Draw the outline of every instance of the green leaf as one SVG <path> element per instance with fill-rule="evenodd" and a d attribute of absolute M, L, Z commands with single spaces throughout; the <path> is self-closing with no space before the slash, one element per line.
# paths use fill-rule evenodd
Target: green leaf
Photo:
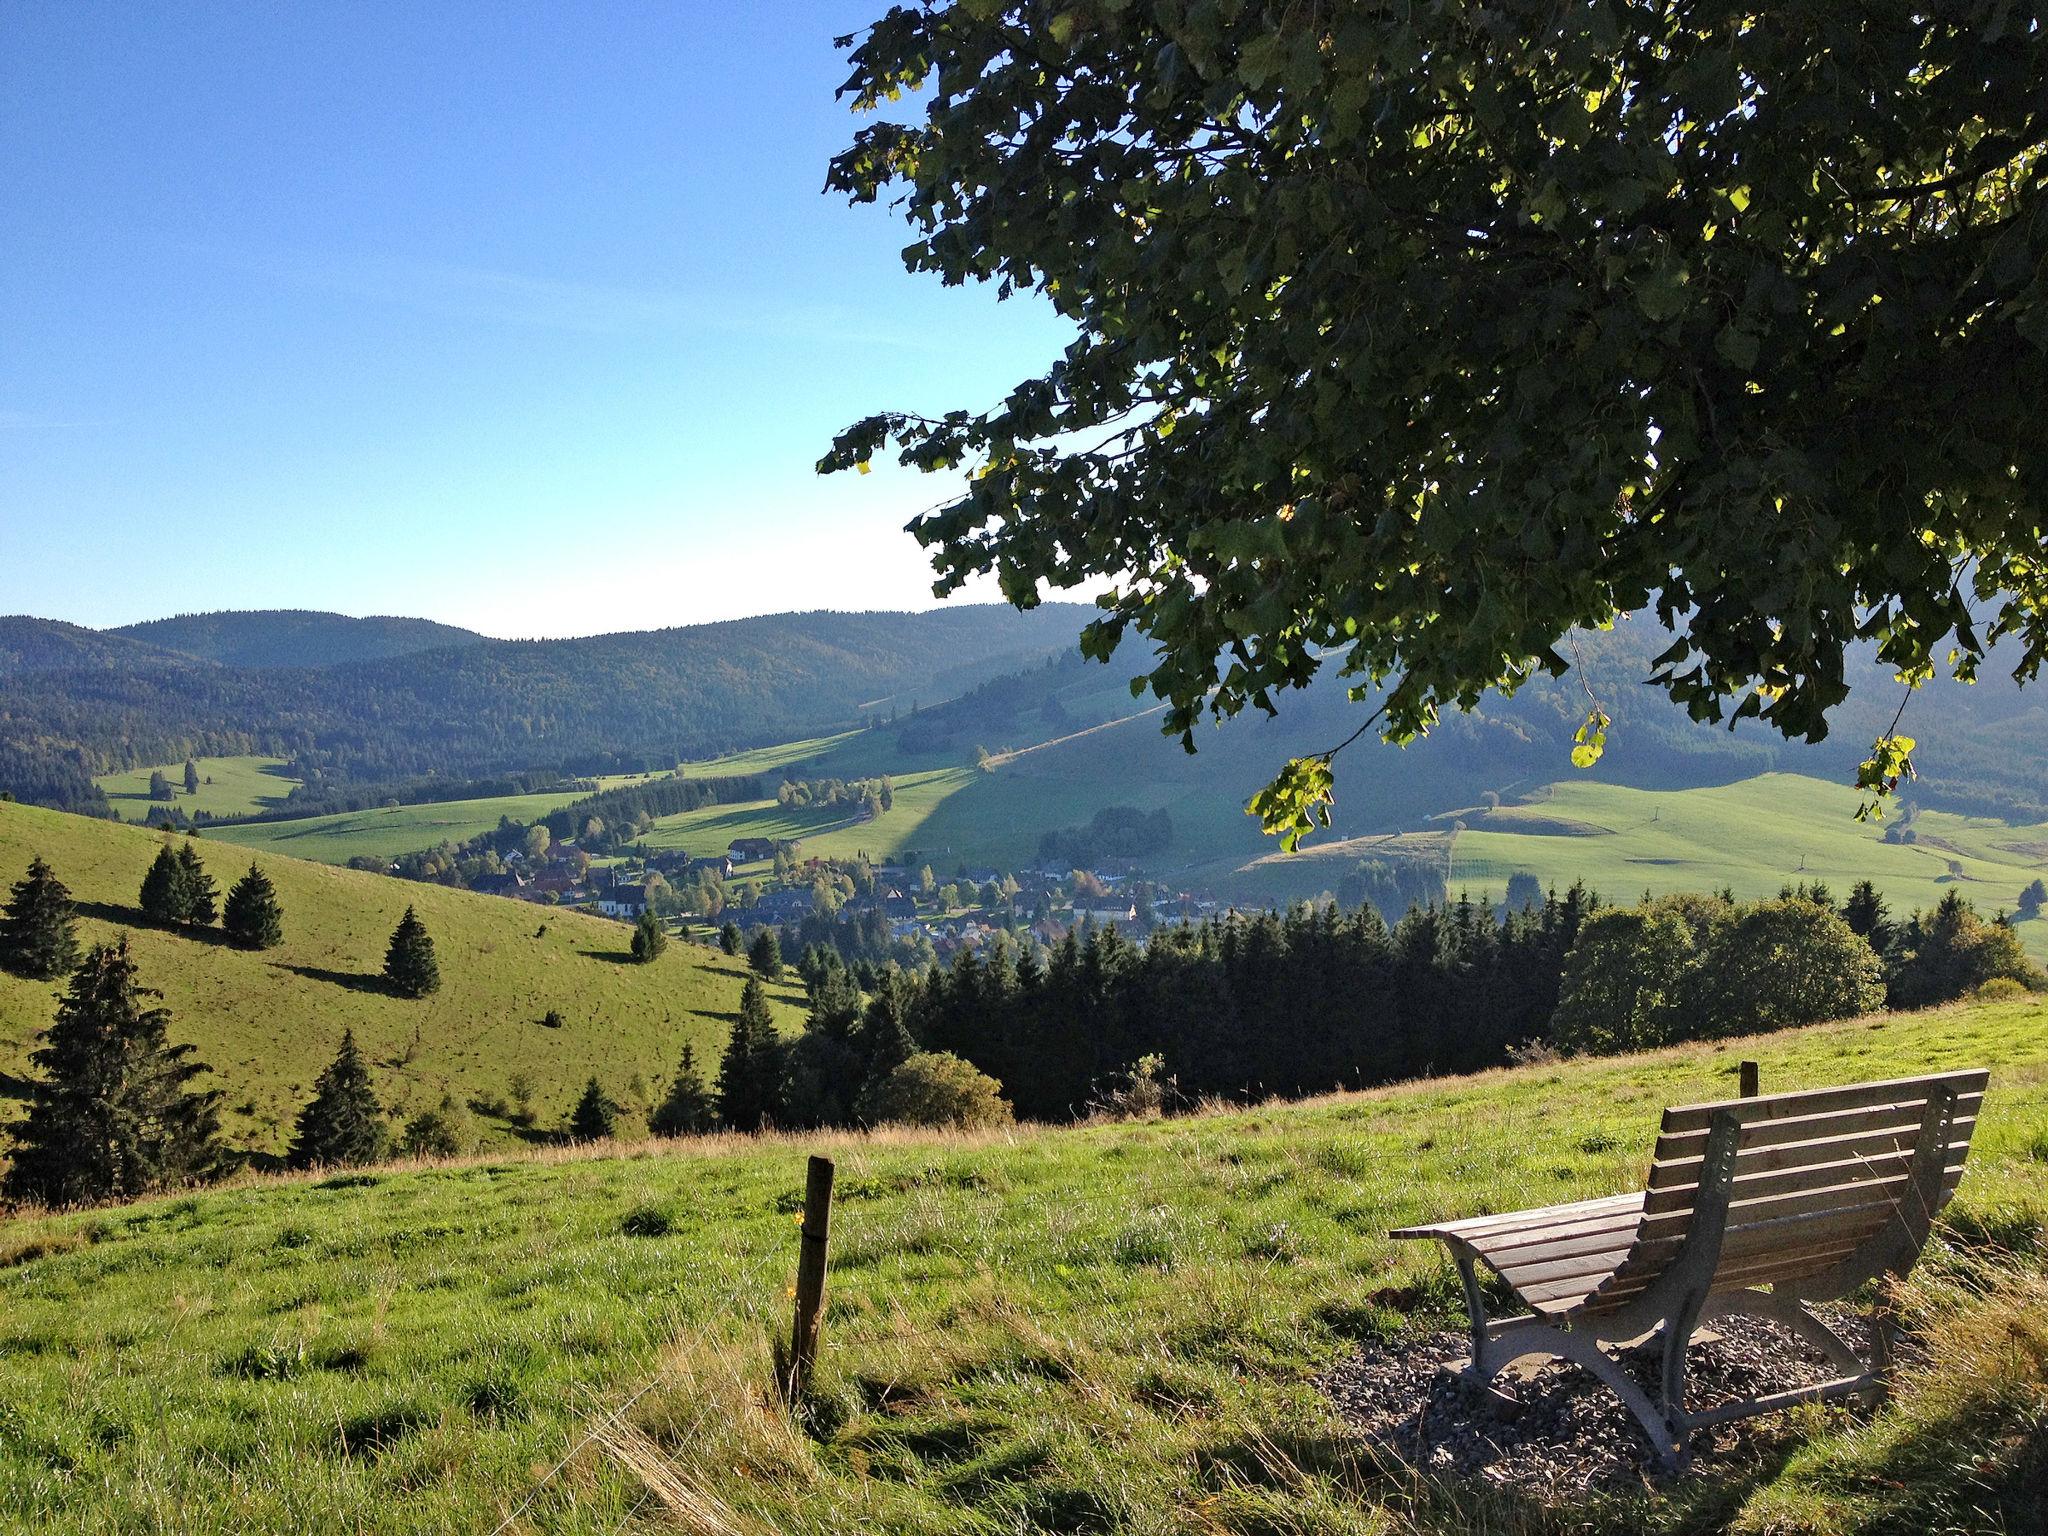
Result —
<path fill-rule="evenodd" d="M 1264 833 L 1278 836 L 1283 852 L 1295 852 L 1303 836 L 1319 827 L 1326 828 L 1331 825 L 1330 808 L 1334 801 L 1334 779 L 1329 756 L 1318 756 L 1292 759 L 1270 783 L 1250 798 L 1246 812 L 1259 818 Z"/>

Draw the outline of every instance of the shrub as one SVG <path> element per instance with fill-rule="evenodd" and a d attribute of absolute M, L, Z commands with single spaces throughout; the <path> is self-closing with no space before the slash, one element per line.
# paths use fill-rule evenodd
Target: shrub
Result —
<path fill-rule="evenodd" d="M 951 1053 L 927 1052 L 913 1055 L 896 1067 L 869 1095 L 869 1118 L 878 1123 L 897 1123 L 930 1127 L 973 1128 L 1009 1124 L 1013 1117 L 1010 1105 L 1002 1096 L 999 1082 Z"/>
<path fill-rule="evenodd" d="M 1978 986 L 1972 995 L 1978 1002 L 2004 1002 L 2025 999 L 2033 995 L 2031 989 L 2019 979 L 2011 976 L 1996 976 Z"/>

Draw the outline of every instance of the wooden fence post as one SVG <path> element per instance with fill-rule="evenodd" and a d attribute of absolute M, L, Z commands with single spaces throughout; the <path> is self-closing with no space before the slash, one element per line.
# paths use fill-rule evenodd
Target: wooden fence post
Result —
<path fill-rule="evenodd" d="M 786 1396 L 791 1404 L 799 1403 L 807 1396 L 820 1338 L 826 1279 L 834 1163 L 828 1158 L 813 1155 L 809 1160 L 803 1216 Z"/>
<path fill-rule="evenodd" d="M 1759 1096 L 1759 1066 L 1756 1061 L 1744 1060 L 1739 1063 L 1739 1095 L 1744 1098 L 1753 1098 Z"/>

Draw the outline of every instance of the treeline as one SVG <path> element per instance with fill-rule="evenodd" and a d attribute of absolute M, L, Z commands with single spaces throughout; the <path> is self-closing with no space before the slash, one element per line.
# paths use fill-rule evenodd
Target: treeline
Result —
<path fill-rule="evenodd" d="M 94 781 L 92 765 L 84 752 L 74 747 L 51 745 L 32 746 L 0 739 L 0 797 L 83 815 L 111 819 L 115 813 L 103 790 Z"/>
<path fill-rule="evenodd" d="M 1041 838 L 1037 852 L 1041 863 L 1049 867 L 1092 868 L 1105 863 L 1139 860 L 1162 852 L 1173 843 L 1173 825 L 1169 813 L 1163 809 L 1148 813 L 1126 804 L 1103 807 L 1084 826 L 1048 831 Z"/>
<path fill-rule="evenodd" d="M 1492 908 L 1467 900 L 1413 907 L 1390 927 L 1370 903 L 1348 910 L 1330 903 L 1162 929 L 1141 945 L 1111 926 L 1074 932 L 1048 952 L 1003 941 L 888 983 L 916 1049 L 954 1054 L 999 1081 L 1022 1117 L 1059 1120 L 1084 1113 L 1118 1091 L 1145 1062 L 1186 1098 L 1292 1096 L 1429 1074 L 1471 1071 L 1547 1050 L 1601 1052 L 1789 1027 L 1890 1007 L 1918 1007 L 1967 996 L 1993 983 L 2032 989 L 2046 984 L 2006 922 L 1985 920 L 1956 893 L 1897 924 L 1866 881 L 1839 908 L 1825 887 L 1806 886 L 1761 903 L 1695 895 L 1608 908 L 1580 885 L 1530 904 Z M 843 966 L 838 952 L 814 944 L 801 963 L 808 983 Z M 781 1105 L 785 1124 L 821 1123 L 800 1094 Z"/>
<path fill-rule="evenodd" d="M 758 776 L 684 777 L 680 772 L 645 782 L 603 790 L 552 811 L 534 823 L 546 827 L 555 842 L 579 839 L 593 820 L 601 824 L 599 832 L 616 827 L 641 827 L 654 820 L 715 804 L 726 804 L 766 798 Z"/>

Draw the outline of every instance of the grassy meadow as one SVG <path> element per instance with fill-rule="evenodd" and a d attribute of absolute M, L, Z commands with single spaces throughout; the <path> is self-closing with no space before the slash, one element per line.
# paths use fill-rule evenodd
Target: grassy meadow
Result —
<path fill-rule="evenodd" d="M 2018 828 L 1990 820 L 1923 811 L 1912 823 L 1915 843 L 1885 843 L 1885 824 L 1861 823 L 1852 817 L 1860 796 L 1852 787 L 1799 775 L 1769 774 L 1723 786 L 1672 791 L 1640 790 L 1586 780 L 1560 781 L 1526 802 L 1467 813 L 1451 844 L 1451 889 L 1501 892 L 1511 874 L 1527 870 L 1547 886 L 1581 879 L 1611 899 L 1731 887 L 1741 900 L 1769 896 L 1789 882 L 1824 880 L 1840 900 L 1857 879 L 1870 878 L 1898 915 L 1933 905 L 1955 888 L 1986 914 L 2013 908 L 2027 883 L 2048 873 L 2048 827 Z M 2018 930 L 2035 959 L 2048 961 L 2048 920 L 2021 922 Z"/>
<path fill-rule="evenodd" d="M 12 885 L 36 853 L 48 858 L 79 903 L 86 942 L 129 932 L 144 983 L 162 990 L 176 1040 L 192 1042 L 227 1092 L 224 1128 L 233 1143 L 281 1151 L 300 1102 L 347 1027 L 355 1029 L 388 1107 L 418 1110 L 452 1091 L 460 1097 L 506 1095 L 512 1073 L 525 1074 L 540 1125 L 556 1125 L 592 1072 L 631 1110 L 645 1111 L 688 1040 L 715 1065 L 746 975 L 743 965 L 702 946 L 677 944 L 651 966 L 628 963 L 629 930 L 622 923 L 225 846 L 210 835 L 195 842 L 223 895 L 254 858 L 275 881 L 285 913 L 283 945 L 257 954 L 233 948 L 218 932 L 168 932 L 146 926 L 133 903 L 160 838 L 147 831 L 13 804 L 0 804 L 0 886 Z M 417 1003 L 385 992 L 380 973 L 388 936 L 407 904 L 416 905 L 436 943 L 443 986 Z M 23 1073 L 35 1036 L 49 1024 L 60 987 L 0 974 L 0 1073 Z M 803 996 L 794 981 L 771 988 L 780 1018 L 799 1023 Z M 511 1126 L 479 1116 L 479 1126 L 507 1145 L 517 1143 Z M 563 1015 L 560 1029 L 539 1022 L 550 1008 Z"/>
<path fill-rule="evenodd" d="M 208 829 L 208 837 L 249 848 L 262 849 L 318 862 L 342 865 L 359 854 L 387 859 L 437 846 L 443 842 L 459 843 L 495 829 L 504 815 L 528 823 L 584 796 L 581 792 L 546 792 L 532 794 L 385 807 L 283 821 L 262 822 Z"/>
<path fill-rule="evenodd" d="M 98 776 L 95 780 L 121 819 L 141 823 L 157 803 L 149 798 L 150 774 L 162 771 L 176 792 L 168 806 L 195 817 L 203 812 L 216 816 L 251 815 L 281 807 L 300 781 L 285 775 L 284 760 L 257 756 L 205 758 L 196 762 L 202 781 L 196 793 L 187 795 L 183 783 L 183 761 Z"/>
<path fill-rule="evenodd" d="M 45 1532 L 349 1530 L 353 1532 L 792 1533 L 1563 1531 L 1697 1533 L 2028 1531 L 2029 1479 L 2048 1464 L 2048 1333 L 2042 1245 L 2048 1197 L 2048 1010 L 2034 1001 L 1845 1022 L 1756 1040 L 1530 1068 L 1174 1120 L 977 1135 L 704 1140 L 268 1180 L 98 1212 L 13 1219 L 0 1232 L 0 1525 Z M 1908 1380 L 1874 1419 L 1815 1408 L 1769 1420 L 1753 1449 L 1667 1487 L 1557 1511 L 1384 1467 L 1329 1409 L 1314 1381 L 1360 1341 L 1454 1322 L 1458 1291 L 1449 1264 L 1427 1245 L 1387 1242 L 1399 1223 L 1615 1192 L 1636 1184 L 1664 1103 L 1729 1095 L 1739 1056 L 1760 1058 L 1767 1091 L 1984 1062 L 1995 1072 L 1968 1179 L 1912 1289 L 1911 1316 L 1966 1357 Z M 801 1432 L 769 1405 L 768 1338 L 786 1331 L 804 1153 L 823 1148 L 840 1162 L 830 1299 L 816 1405 Z"/>

